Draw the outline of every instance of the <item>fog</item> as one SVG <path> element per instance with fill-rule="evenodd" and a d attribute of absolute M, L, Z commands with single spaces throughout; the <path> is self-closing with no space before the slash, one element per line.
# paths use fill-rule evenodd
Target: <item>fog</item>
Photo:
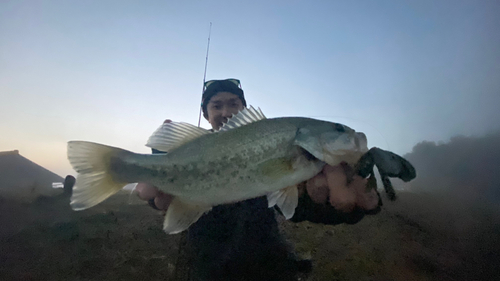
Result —
<path fill-rule="evenodd" d="M 417 178 L 411 183 L 411 191 L 453 196 L 470 201 L 500 203 L 500 130 L 480 136 L 456 136 L 451 138 L 449 142 L 441 142 L 423 141 L 414 146 L 411 153 L 404 155 L 415 167 L 417 171 Z"/>

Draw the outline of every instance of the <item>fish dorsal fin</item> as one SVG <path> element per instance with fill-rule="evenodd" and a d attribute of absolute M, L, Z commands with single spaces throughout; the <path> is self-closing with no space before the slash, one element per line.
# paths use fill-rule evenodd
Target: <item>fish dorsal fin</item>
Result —
<path fill-rule="evenodd" d="M 298 203 L 298 191 L 297 186 L 290 186 L 283 189 L 271 193 L 267 196 L 268 202 L 268 206 L 271 207 L 277 205 L 287 220 L 288 219 L 292 218 L 295 212 L 295 208 L 297 207 Z"/>
<path fill-rule="evenodd" d="M 169 206 L 165 216 L 163 228 L 164 231 L 169 234 L 174 234 L 179 233 L 187 229 L 190 225 L 194 223 L 205 213 L 211 210 L 211 206 L 205 205 L 201 205 L 194 203 L 181 201 L 178 197 L 175 197 Z"/>
<path fill-rule="evenodd" d="M 206 134 L 210 134 L 210 131 L 187 123 L 179 122 L 173 122 L 169 123 L 165 123 L 156 130 L 148 140 L 146 146 L 165 152 L 168 152 L 188 142 L 201 136 Z"/>
<path fill-rule="evenodd" d="M 252 106 L 248 107 L 250 108 L 245 108 L 237 113 L 237 114 L 232 116 L 228 121 L 228 122 L 224 124 L 220 130 L 221 131 L 226 131 L 239 127 L 255 122 L 261 120 L 266 119 L 265 115 L 262 112 L 260 108 L 256 109 Z"/>

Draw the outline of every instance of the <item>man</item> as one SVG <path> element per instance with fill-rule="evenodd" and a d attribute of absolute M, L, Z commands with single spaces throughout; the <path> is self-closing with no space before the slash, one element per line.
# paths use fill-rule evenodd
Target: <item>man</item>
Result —
<path fill-rule="evenodd" d="M 188 229 L 188 242 L 191 252 L 191 280 L 296 280 L 297 272 L 310 270 L 310 261 L 297 261 L 279 233 L 274 208 L 268 208 L 266 196 L 231 204 L 216 206 Z M 299 203 L 291 220 L 297 222 L 305 220 L 324 224 L 356 223 L 367 213 L 376 213 L 379 209 L 378 205 L 379 199 L 376 191 L 365 192 L 367 181 L 359 176 L 354 176 L 347 185 L 347 175 L 353 171 L 346 165 L 332 166 L 326 165 L 322 172 L 299 186 Z M 246 101 L 238 79 L 228 79 L 226 80 L 214 80 L 206 82 L 202 100 L 202 108 L 204 117 L 216 132 L 234 114 L 246 107 Z M 140 198 L 149 201 L 153 207 L 162 210 L 167 210 L 172 197 L 159 191 L 153 186 L 146 184 L 139 184 L 136 188 Z"/>

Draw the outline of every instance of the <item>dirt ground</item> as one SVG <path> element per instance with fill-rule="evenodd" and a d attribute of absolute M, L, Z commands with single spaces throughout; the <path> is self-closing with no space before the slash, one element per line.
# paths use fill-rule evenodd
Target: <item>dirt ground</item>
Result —
<path fill-rule="evenodd" d="M 489 207 L 458 202 L 445 197 L 400 193 L 400 199 L 394 203 L 386 203 L 382 212 L 374 216 L 368 216 L 356 225 L 327 226 L 304 222 L 298 224 L 280 220 L 283 232 L 300 256 L 313 259 L 314 268 L 310 280 L 499 280 L 500 248 L 500 216 Z M 161 231 L 162 215 L 126 192 L 114 196 L 96 207 L 80 212 L 73 212 L 69 207 L 69 199 L 64 197 L 40 198 L 33 202 L 26 202 L 0 197 L 0 280 L 173 280 L 179 249 L 180 235 L 167 235 Z"/>

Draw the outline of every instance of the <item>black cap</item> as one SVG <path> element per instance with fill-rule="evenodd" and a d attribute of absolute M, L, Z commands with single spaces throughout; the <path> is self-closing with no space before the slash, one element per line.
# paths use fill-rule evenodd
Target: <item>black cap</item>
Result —
<path fill-rule="evenodd" d="M 207 106 L 211 98 L 217 94 L 221 92 L 228 92 L 234 94 L 238 96 L 242 102 L 244 107 L 246 107 L 246 101 L 244 97 L 244 93 L 238 80 L 234 79 L 228 79 L 224 80 L 212 80 L 205 83 L 208 85 L 204 91 L 202 97 L 202 104 L 201 104 L 205 119 L 208 116 L 207 111 Z"/>

